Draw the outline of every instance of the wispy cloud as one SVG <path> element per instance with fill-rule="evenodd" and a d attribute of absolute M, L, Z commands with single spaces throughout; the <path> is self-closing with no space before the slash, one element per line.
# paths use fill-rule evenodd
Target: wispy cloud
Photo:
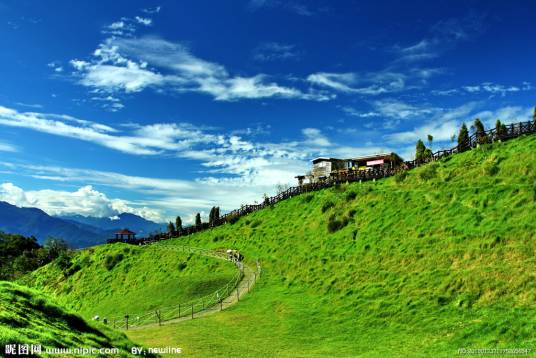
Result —
<path fill-rule="evenodd" d="M 290 60 L 290 59 L 295 60 L 299 59 L 300 55 L 297 50 L 295 45 L 279 43 L 277 42 L 266 42 L 268 43 L 263 43 L 254 49 L 253 53 L 253 57 L 256 61 L 265 62 L 275 61 Z"/>
<path fill-rule="evenodd" d="M 248 4 L 248 8 L 252 11 L 257 11 L 262 9 L 271 8 L 275 8 L 282 9 L 295 14 L 302 16 L 311 16 L 315 14 L 315 11 L 308 6 L 305 2 L 297 1 L 268 0 L 250 0 Z"/>
<path fill-rule="evenodd" d="M 5 142 L 0 141 L 0 152 L 18 152 L 18 148 L 12 144 Z"/>
<path fill-rule="evenodd" d="M 484 82 L 480 84 L 468 85 L 457 88 L 445 90 L 435 90 L 431 93 L 435 95 L 446 96 L 461 94 L 482 94 L 506 96 L 508 94 L 529 91 L 534 90 L 534 88 L 530 82 L 524 82 L 518 85 L 506 85 L 490 82 Z"/>
<path fill-rule="evenodd" d="M 458 42 L 471 40 L 481 35 L 484 30 L 484 16 L 479 14 L 470 13 L 462 17 L 450 18 L 442 20 L 431 27 L 429 36 L 424 38 L 413 44 L 405 46 L 394 46 L 393 50 L 397 55 L 395 62 L 405 62 L 409 63 L 433 59 L 456 46 Z"/>
<path fill-rule="evenodd" d="M 164 91 L 179 92 L 197 92 L 209 94 L 219 101 L 233 101 L 241 99 L 254 99 L 274 97 L 279 98 L 325 101 L 334 97 L 320 91 L 303 91 L 299 89 L 279 84 L 272 80 L 266 74 L 258 74 L 247 77 L 230 75 L 226 68 L 219 64 L 201 59 L 193 55 L 188 48 L 181 44 L 172 42 L 153 36 L 148 36 L 140 38 L 109 38 L 98 47 L 89 61 L 79 60 L 71 60 L 71 65 L 75 68 L 80 84 L 112 93 L 119 92 L 138 92 L 151 87 Z"/>
<path fill-rule="evenodd" d="M 340 92 L 367 95 L 376 95 L 391 92 L 399 91 L 404 88 L 406 76 L 400 73 L 392 73 L 388 72 L 373 74 L 367 74 L 363 76 L 359 74 L 350 72 L 344 73 L 334 73 L 318 72 L 308 76 L 307 81 L 321 87 L 326 87 Z"/>

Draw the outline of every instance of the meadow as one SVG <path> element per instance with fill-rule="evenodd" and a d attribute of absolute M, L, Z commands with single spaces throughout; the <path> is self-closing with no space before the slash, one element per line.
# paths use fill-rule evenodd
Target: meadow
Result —
<path fill-rule="evenodd" d="M 255 289 L 238 304 L 223 313 L 175 325 L 128 332 L 130 339 L 152 345 L 182 344 L 185 356 L 208 357 L 214 356 L 349 357 L 359 356 L 376 357 L 453 356 L 462 348 L 535 348 L 536 333 L 536 236 L 536 136 L 529 136 L 507 142 L 488 145 L 423 166 L 404 175 L 374 182 L 345 184 L 319 192 L 301 195 L 245 217 L 237 222 L 170 242 L 209 248 L 230 247 L 241 249 L 249 263 L 260 259 L 263 269 L 262 277 Z"/>

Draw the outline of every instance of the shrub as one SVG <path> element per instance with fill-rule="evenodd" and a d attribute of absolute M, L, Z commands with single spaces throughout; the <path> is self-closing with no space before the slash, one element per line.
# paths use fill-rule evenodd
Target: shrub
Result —
<path fill-rule="evenodd" d="M 112 270 L 118 263 L 122 261 L 124 257 L 122 253 L 117 253 L 119 254 L 111 255 L 107 255 L 104 264 L 107 270 Z"/>
<path fill-rule="evenodd" d="M 179 271 L 183 271 L 187 266 L 187 263 L 183 262 L 179 263 L 178 267 Z"/>
<path fill-rule="evenodd" d="M 314 195 L 310 194 L 303 196 L 303 201 L 304 203 L 308 203 L 312 201 L 314 197 Z"/>
<path fill-rule="evenodd" d="M 398 184 L 402 183 L 406 178 L 407 176 L 407 172 L 405 171 L 399 171 L 395 176 L 395 182 Z"/>
<path fill-rule="evenodd" d="M 346 195 L 346 199 L 347 201 L 351 201 L 355 199 L 357 197 L 357 193 L 353 191 L 349 191 Z"/>
<path fill-rule="evenodd" d="M 324 213 L 331 208 L 335 206 L 335 203 L 331 201 L 328 201 L 324 203 L 321 209 L 322 213 Z"/>
<path fill-rule="evenodd" d="M 329 217 L 328 224 L 327 228 L 329 233 L 333 233 L 343 228 L 349 224 L 350 219 L 349 217 L 345 217 L 341 219 L 337 219 L 337 218 L 334 214 Z"/>
<path fill-rule="evenodd" d="M 432 164 L 425 166 L 421 172 L 419 172 L 419 176 L 421 180 L 427 181 L 432 179 L 436 177 L 437 175 L 437 164 L 433 163 Z"/>

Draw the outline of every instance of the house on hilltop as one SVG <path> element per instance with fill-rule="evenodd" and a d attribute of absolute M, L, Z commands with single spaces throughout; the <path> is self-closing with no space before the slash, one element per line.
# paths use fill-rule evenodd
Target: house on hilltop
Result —
<path fill-rule="evenodd" d="M 352 171 L 373 170 L 375 169 L 390 168 L 401 163 L 402 159 L 395 153 L 381 153 L 370 155 L 345 159 L 326 157 L 319 157 L 312 160 L 312 168 L 309 174 L 296 176 L 300 186 L 307 182 L 312 183 L 321 181 L 337 174 L 344 174 Z"/>

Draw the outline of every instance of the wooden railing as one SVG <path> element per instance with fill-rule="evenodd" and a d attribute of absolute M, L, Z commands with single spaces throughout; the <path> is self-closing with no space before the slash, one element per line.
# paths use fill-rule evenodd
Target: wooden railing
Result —
<path fill-rule="evenodd" d="M 241 217 L 295 196 L 300 194 L 324 189 L 341 183 L 374 180 L 392 176 L 402 171 L 406 171 L 424 164 L 458 153 L 473 149 L 482 144 L 508 140 L 514 138 L 527 134 L 531 134 L 536 132 L 536 123 L 533 121 L 514 123 L 507 125 L 498 134 L 495 128 L 485 131 L 483 136 L 475 133 L 468 137 L 468 140 L 450 149 L 440 150 L 421 160 L 416 160 L 403 162 L 399 166 L 365 170 L 349 170 L 345 172 L 333 173 L 330 177 L 318 182 L 305 184 L 300 186 L 291 187 L 286 190 L 281 192 L 274 196 L 265 198 L 262 204 L 244 205 L 240 208 L 227 213 L 214 221 L 211 225 L 204 223 L 198 226 L 189 226 L 178 232 L 157 234 L 146 238 L 130 241 L 130 243 L 139 244 L 148 243 L 173 237 L 188 235 L 213 227 L 229 223 L 233 223 Z M 122 240 L 109 240 L 110 243 Z"/>

